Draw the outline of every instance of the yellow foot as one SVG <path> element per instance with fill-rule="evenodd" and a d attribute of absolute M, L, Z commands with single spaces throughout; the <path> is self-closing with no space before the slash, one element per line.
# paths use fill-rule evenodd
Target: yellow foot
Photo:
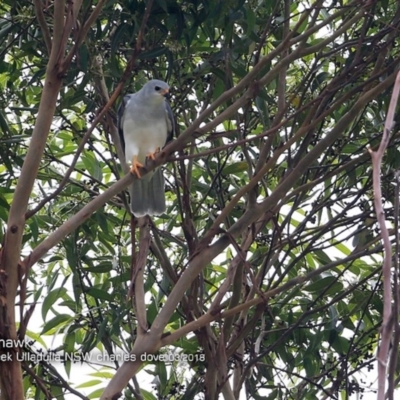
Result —
<path fill-rule="evenodd" d="M 158 152 L 160 152 L 160 148 L 158 148 L 152 153 L 148 153 L 147 157 L 152 158 L 150 159 L 155 160 L 155 157 Z"/>
<path fill-rule="evenodd" d="M 131 173 L 136 175 L 139 178 L 141 178 L 140 171 L 139 173 L 139 168 L 142 168 L 143 166 L 144 165 L 139 162 L 138 163 L 137 156 L 134 156 L 132 161 L 132 165 L 130 171 Z"/>

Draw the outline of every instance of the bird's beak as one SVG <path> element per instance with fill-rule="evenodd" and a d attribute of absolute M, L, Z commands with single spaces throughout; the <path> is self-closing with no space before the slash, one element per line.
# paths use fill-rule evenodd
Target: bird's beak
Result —
<path fill-rule="evenodd" d="M 163 96 L 167 96 L 169 93 L 169 89 L 162 89 L 164 90 L 160 90 L 159 93 Z"/>

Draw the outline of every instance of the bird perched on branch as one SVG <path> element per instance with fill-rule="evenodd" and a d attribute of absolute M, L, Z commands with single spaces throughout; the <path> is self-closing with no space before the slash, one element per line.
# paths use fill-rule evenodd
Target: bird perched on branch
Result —
<path fill-rule="evenodd" d="M 139 179 L 135 180 L 130 188 L 130 204 L 131 212 L 137 217 L 159 215 L 165 212 L 164 176 L 160 166 L 142 177 L 138 169 L 145 165 L 146 156 L 154 160 L 156 155 L 172 138 L 174 131 L 174 121 L 171 108 L 165 97 L 169 92 L 168 84 L 160 80 L 150 80 L 138 92 L 124 96 L 123 101 L 118 111 L 118 127 L 122 148 L 125 154 L 126 164 L 131 163 L 131 173 L 135 174 Z"/>

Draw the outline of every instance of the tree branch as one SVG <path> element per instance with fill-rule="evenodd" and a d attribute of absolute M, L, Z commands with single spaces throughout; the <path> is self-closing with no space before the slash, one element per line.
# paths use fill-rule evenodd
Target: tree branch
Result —
<path fill-rule="evenodd" d="M 393 329 L 392 306 L 391 271 L 391 257 L 392 259 L 390 236 L 386 224 L 382 200 L 381 181 L 380 177 L 381 171 L 381 163 L 389 141 L 389 133 L 392 129 L 396 107 L 400 91 L 400 71 L 397 76 L 392 95 L 380 145 L 377 151 L 370 151 L 372 160 L 373 172 L 374 205 L 384 247 L 384 251 L 383 266 L 382 270 L 383 274 L 383 286 L 384 306 L 382 319 L 381 338 L 381 344 L 379 347 L 377 356 L 378 368 L 378 387 L 377 400 L 385 400 L 385 388 L 387 361 Z"/>

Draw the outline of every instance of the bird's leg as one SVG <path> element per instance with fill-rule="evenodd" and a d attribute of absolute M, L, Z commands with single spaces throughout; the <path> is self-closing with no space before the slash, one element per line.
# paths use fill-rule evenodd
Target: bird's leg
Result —
<path fill-rule="evenodd" d="M 132 163 L 130 171 L 133 175 L 134 174 L 139 178 L 141 178 L 140 171 L 139 173 L 139 168 L 143 167 L 143 163 L 142 165 L 137 159 L 137 156 L 135 155 L 132 160 Z"/>
<path fill-rule="evenodd" d="M 160 148 L 159 147 L 153 152 L 151 152 L 147 154 L 147 157 L 152 159 L 154 162 L 156 154 L 159 152 L 160 152 Z"/>

